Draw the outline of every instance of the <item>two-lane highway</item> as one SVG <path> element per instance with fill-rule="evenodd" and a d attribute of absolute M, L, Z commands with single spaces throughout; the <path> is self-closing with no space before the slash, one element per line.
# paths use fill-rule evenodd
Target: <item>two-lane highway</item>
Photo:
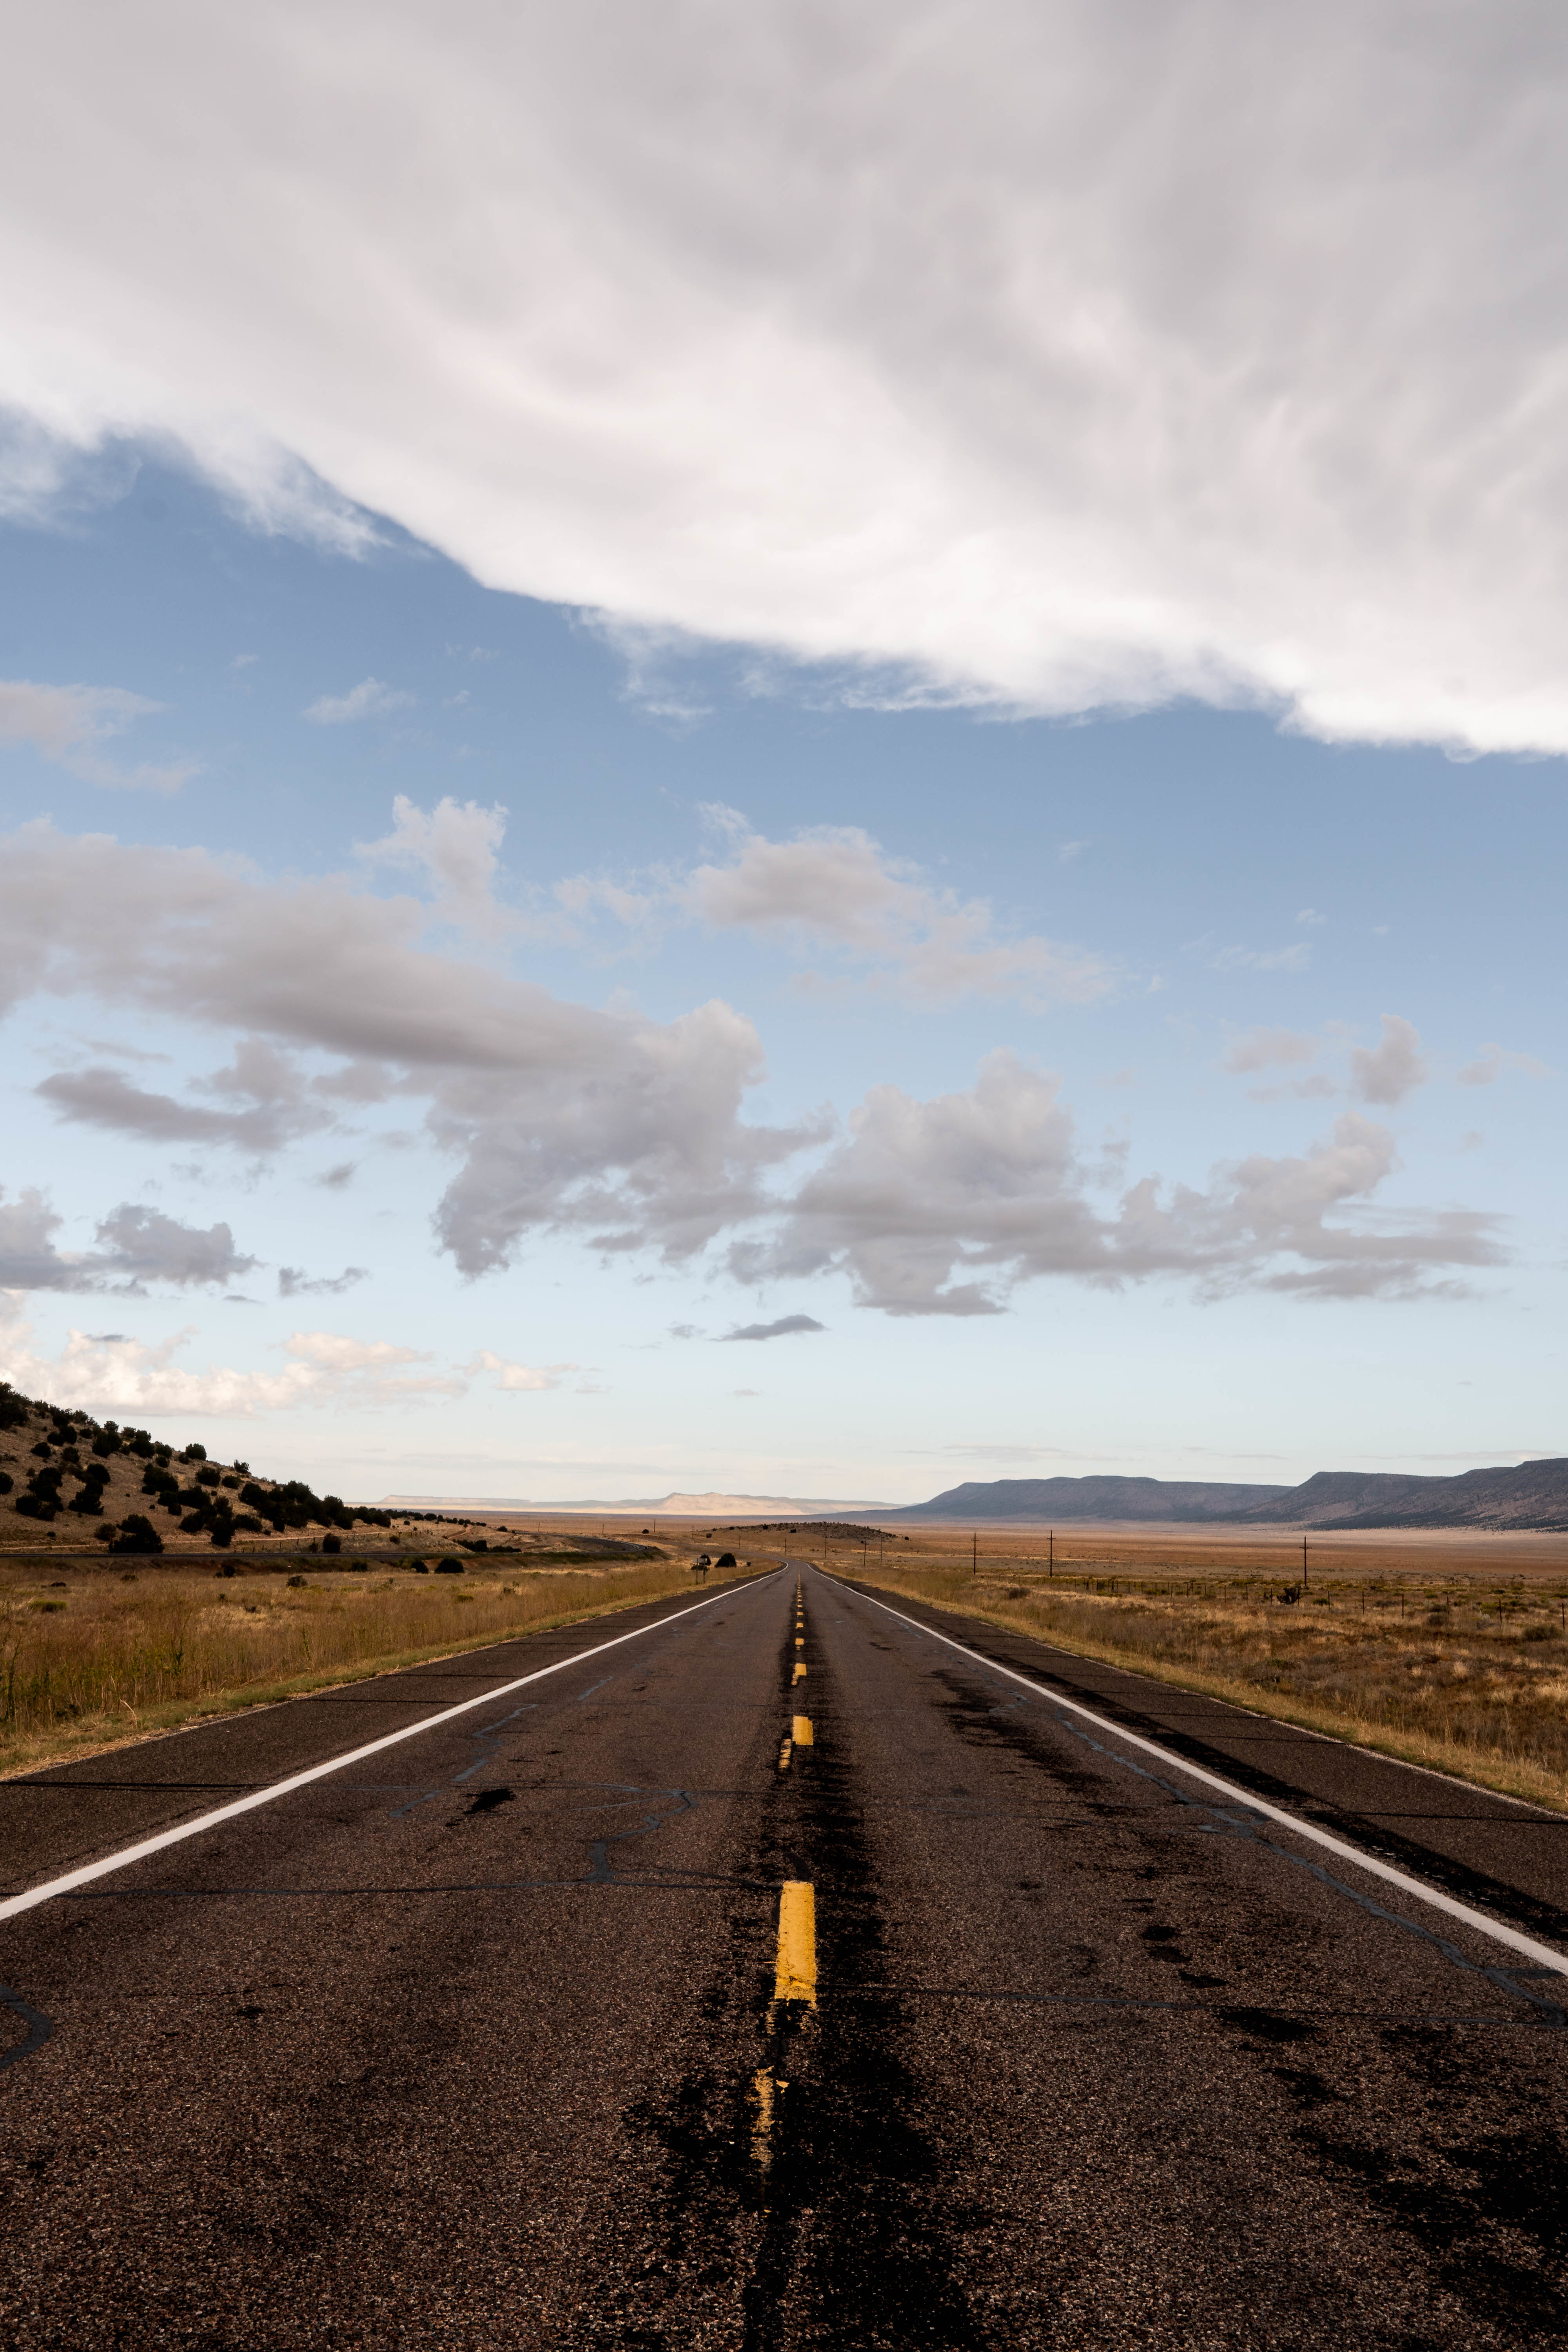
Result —
<path fill-rule="evenodd" d="M 23 2347 L 1520 2347 L 1563 2332 L 1568 2308 L 1560 2195 L 1568 1979 L 1568 1823 L 794 1565 L 740 1586 L 516 1643 L 0 1785 L 5 1893 L 74 1882 L 0 1923 L 0 2336 Z"/>

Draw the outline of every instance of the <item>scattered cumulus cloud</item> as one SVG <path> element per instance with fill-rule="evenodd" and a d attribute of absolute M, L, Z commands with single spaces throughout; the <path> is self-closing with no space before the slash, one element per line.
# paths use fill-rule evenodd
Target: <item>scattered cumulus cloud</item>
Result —
<path fill-rule="evenodd" d="M 237 1252 L 227 1223 L 197 1229 L 144 1205 L 122 1202 L 97 1223 L 93 1250 L 60 1251 L 56 1237 L 65 1222 L 38 1191 L 29 1188 L 9 1201 L 0 1194 L 0 1291 L 110 1291 L 127 1296 L 145 1296 L 149 1283 L 185 1287 L 228 1283 L 256 1267 L 257 1258 Z"/>
<path fill-rule="evenodd" d="M 994 1315 L 1019 1281 L 1061 1275 L 1110 1286 L 1163 1275 L 1183 1278 L 1209 1297 L 1248 1286 L 1317 1297 L 1407 1297 L 1464 1282 L 1443 1269 L 1489 1267 L 1504 1262 L 1492 1218 L 1452 1209 L 1388 1217 L 1371 1198 L 1399 1164 L 1389 1130 L 1352 1113 L 1338 1119 L 1331 1136 L 1299 1156 L 1255 1156 L 1215 1169 L 1205 1190 L 1147 1176 L 1127 1186 L 1109 1208 L 1100 1207 L 1056 1079 L 1002 1050 L 987 1055 L 973 1089 L 921 1102 L 891 1085 L 874 1087 L 850 1122 L 850 1132 L 797 1187 L 773 1234 L 731 1245 L 731 1268 L 741 1279 L 807 1278 L 833 1271 L 847 1276 L 858 1304 L 895 1315 Z"/>
<path fill-rule="evenodd" d="M 723 840 L 723 854 L 683 874 L 659 873 L 630 885 L 598 877 L 576 877 L 556 887 L 556 900 L 572 916 L 602 909 L 630 928 L 681 919 L 777 942 L 796 954 L 827 952 L 837 970 L 861 968 L 873 984 L 915 1003 L 946 1003 L 969 996 L 1015 1000 L 1035 1007 L 1056 1002 L 1089 1003 L 1110 991 L 1116 976 L 1102 958 L 1037 935 L 1012 935 L 987 901 L 937 888 L 859 827 L 812 827 L 787 840 L 770 840 L 732 810 L 713 806 L 705 813 Z"/>
<path fill-rule="evenodd" d="M 151 1143 L 185 1141 L 224 1146 L 262 1155 L 273 1154 L 288 1143 L 331 1124 L 331 1114 L 308 1098 L 304 1081 L 291 1059 L 261 1039 L 250 1035 L 237 1041 L 231 1063 L 195 1081 L 200 1090 L 238 1108 L 194 1104 L 135 1086 L 116 1071 L 101 1066 L 53 1074 L 35 1089 L 64 1119 Z"/>
<path fill-rule="evenodd" d="M 106 998 L 121 1010 L 240 1034 L 230 1061 L 200 1083 L 214 1109 L 132 1089 L 82 1097 L 45 1083 L 63 1111 L 149 1139 L 176 1134 L 186 1113 L 276 1122 L 246 1129 L 254 1147 L 308 1123 L 320 1083 L 304 1084 L 297 1057 L 310 1051 L 351 1074 L 355 1100 L 422 1099 L 427 1135 L 454 1165 L 433 1220 L 438 1243 L 469 1277 L 496 1271 L 544 1234 L 572 1234 L 605 1258 L 650 1252 L 677 1265 L 719 1247 L 731 1272 L 750 1283 L 841 1275 L 860 1304 L 896 1315 L 984 1315 L 1000 1311 L 1016 1283 L 1051 1276 L 1109 1284 L 1170 1276 L 1210 1297 L 1247 1286 L 1317 1297 L 1410 1297 L 1503 1262 L 1494 1221 L 1473 1210 L 1386 1212 L 1374 1197 L 1399 1166 L 1389 1130 L 1352 1112 L 1303 1153 L 1222 1165 L 1202 1188 L 1149 1174 L 1129 1181 L 1122 1150 L 1085 1158 L 1057 1077 L 1006 1051 L 987 1055 L 973 1086 L 922 1100 L 892 1085 L 873 1087 L 843 1124 L 826 1112 L 778 1127 L 746 1118 L 748 1097 L 764 1074 L 761 1042 L 750 1021 L 718 999 L 662 1023 L 626 1008 L 593 1009 L 425 944 L 425 911 L 410 898 L 382 899 L 336 880 L 271 884 L 204 853 L 65 837 L 37 823 L 0 842 L 0 1010 L 41 993 Z M 1388 1014 L 1380 1045 L 1352 1055 L 1352 1082 L 1366 1103 L 1397 1101 L 1425 1073 L 1415 1028 Z"/>
<path fill-rule="evenodd" d="M 1380 1106 L 1394 1106 L 1425 1083 L 1431 1073 L 1420 1052 L 1420 1036 L 1412 1024 L 1398 1015 L 1382 1015 L 1382 1042 L 1374 1048 L 1354 1048 L 1350 1055 L 1352 1091 L 1362 1100 Z"/>
<path fill-rule="evenodd" d="M 1214 948 L 1207 940 L 1194 943 L 1210 970 L 1219 972 L 1247 971 L 1304 971 L 1310 963 L 1310 950 L 1305 942 L 1294 942 L 1279 949 L 1259 950 L 1240 944 Z"/>
<path fill-rule="evenodd" d="M 340 725 L 386 715 L 412 706 L 415 698 L 407 692 L 393 688 L 373 677 L 368 677 L 342 696 L 324 695 L 308 706 L 302 714 L 307 720 L 322 725 Z"/>
<path fill-rule="evenodd" d="M 584 1369 L 576 1363 L 567 1362 L 535 1368 L 509 1360 L 488 1349 L 481 1349 L 475 1358 L 475 1368 L 494 1374 L 493 1389 L 506 1392 L 536 1392 L 552 1390 L 561 1386 L 566 1374 Z"/>
<path fill-rule="evenodd" d="M 340 1295 L 370 1276 L 369 1269 L 350 1265 L 335 1277 L 308 1277 L 304 1269 L 284 1265 L 279 1267 L 278 1277 L 278 1295 L 285 1298 L 305 1296 Z"/>
<path fill-rule="evenodd" d="M 463 1378 L 420 1369 L 429 1360 L 414 1349 L 384 1342 L 366 1342 L 325 1332 L 295 1332 L 280 1350 L 290 1360 L 277 1370 L 255 1371 L 217 1365 L 194 1370 L 174 1361 L 196 1335 L 187 1327 L 155 1345 L 117 1335 L 92 1335 L 72 1329 L 59 1355 L 47 1359 L 34 1350 L 32 1327 L 16 1321 L 0 1332 L 0 1375 L 26 1392 L 43 1393 L 60 1404 L 134 1415 L 200 1415 L 247 1417 L 311 1406 L 363 1410 L 466 1393 Z"/>
<path fill-rule="evenodd" d="M 1224 1056 L 1224 1068 L 1234 1074 L 1249 1074 L 1274 1067 L 1291 1067 L 1311 1063 L 1321 1051 L 1321 1040 L 1287 1029 L 1258 1026 L 1232 1041 Z"/>
<path fill-rule="evenodd" d="M 1495 1044 L 1487 1044 L 1478 1057 L 1463 1066 L 1457 1074 L 1457 1083 L 1468 1087 L 1492 1085 L 1507 1069 L 1539 1077 L 1550 1075 L 1547 1066 L 1527 1054 L 1505 1049 Z"/>
<path fill-rule="evenodd" d="M 724 1341 L 761 1341 L 795 1334 L 823 1331 L 826 1327 L 809 1315 L 795 1313 L 767 1323 L 753 1323 L 737 1328 L 719 1337 Z"/>
<path fill-rule="evenodd" d="M 394 801 L 394 831 L 381 841 L 359 845 L 357 855 L 369 863 L 422 872 L 435 887 L 434 918 L 480 937 L 496 937 L 515 919 L 495 901 L 493 892 L 500 846 L 504 836 L 507 811 L 498 805 L 488 810 L 445 796 L 429 813 L 401 793 Z"/>
<path fill-rule="evenodd" d="M 0 742 L 26 743 L 83 781 L 111 788 L 173 793 L 197 772 L 195 762 L 142 763 L 128 768 L 105 756 L 102 747 L 142 717 L 162 711 L 166 706 L 121 689 L 78 685 L 59 687 L 23 680 L 0 680 Z"/>

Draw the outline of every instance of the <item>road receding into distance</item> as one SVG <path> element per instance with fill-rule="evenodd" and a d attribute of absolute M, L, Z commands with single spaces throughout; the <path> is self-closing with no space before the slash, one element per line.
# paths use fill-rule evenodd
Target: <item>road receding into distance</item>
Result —
<path fill-rule="evenodd" d="M 1568 2081 L 1568 1821 L 792 1562 L 742 1584 L 510 1643 L 0 1784 L 0 2341 L 39 2352 L 174 2347 L 446 2352 L 666 2347 L 713 2351 L 1353 2347 L 1363 2352 L 1479 2352 L 1536 2346 L 1568 2333 L 1563 2103 Z"/>

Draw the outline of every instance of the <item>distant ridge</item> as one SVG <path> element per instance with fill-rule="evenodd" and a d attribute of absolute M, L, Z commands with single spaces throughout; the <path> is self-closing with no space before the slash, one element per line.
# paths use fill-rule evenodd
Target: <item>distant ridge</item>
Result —
<path fill-rule="evenodd" d="M 771 1497 L 711 1492 L 697 1493 L 674 1492 L 660 1497 L 632 1497 L 560 1500 L 467 1496 L 401 1496 L 386 1498 L 382 1507 L 525 1513 L 546 1517 L 579 1513 L 638 1514 L 710 1518 L 837 1517 L 847 1511 L 881 1511 L 881 1507 L 869 1501 L 826 1498 Z"/>
<path fill-rule="evenodd" d="M 1285 1485 L 1162 1481 L 1153 1477 L 1089 1476 L 967 1482 L 891 1517 L 1103 1519 L 1214 1520 L 1244 1513 L 1252 1516 L 1294 1492 Z"/>
<path fill-rule="evenodd" d="M 1510 1467 L 1481 1468 L 1448 1476 L 1381 1473 L 1319 1473 L 1296 1486 L 1174 1481 L 1104 1475 L 967 1482 L 919 1505 L 885 1516 L 901 1518 L 1147 1521 L 1319 1527 L 1327 1529 L 1465 1527 L 1547 1530 L 1568 1529 L 1568 1457 L 1545 1457 Z"/>

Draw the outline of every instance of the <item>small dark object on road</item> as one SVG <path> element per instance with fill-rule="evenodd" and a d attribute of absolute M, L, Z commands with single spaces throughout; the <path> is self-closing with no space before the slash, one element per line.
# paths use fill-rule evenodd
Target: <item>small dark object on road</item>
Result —
<path fill-rule="evenodd" d="M 468 1817 L 486 1813 L 507 1802 L 514 1801 L 515 1792 L 509 1788 L 502 1787 L 487 1790 L 479 1793 L 467 1809 Z"/>

